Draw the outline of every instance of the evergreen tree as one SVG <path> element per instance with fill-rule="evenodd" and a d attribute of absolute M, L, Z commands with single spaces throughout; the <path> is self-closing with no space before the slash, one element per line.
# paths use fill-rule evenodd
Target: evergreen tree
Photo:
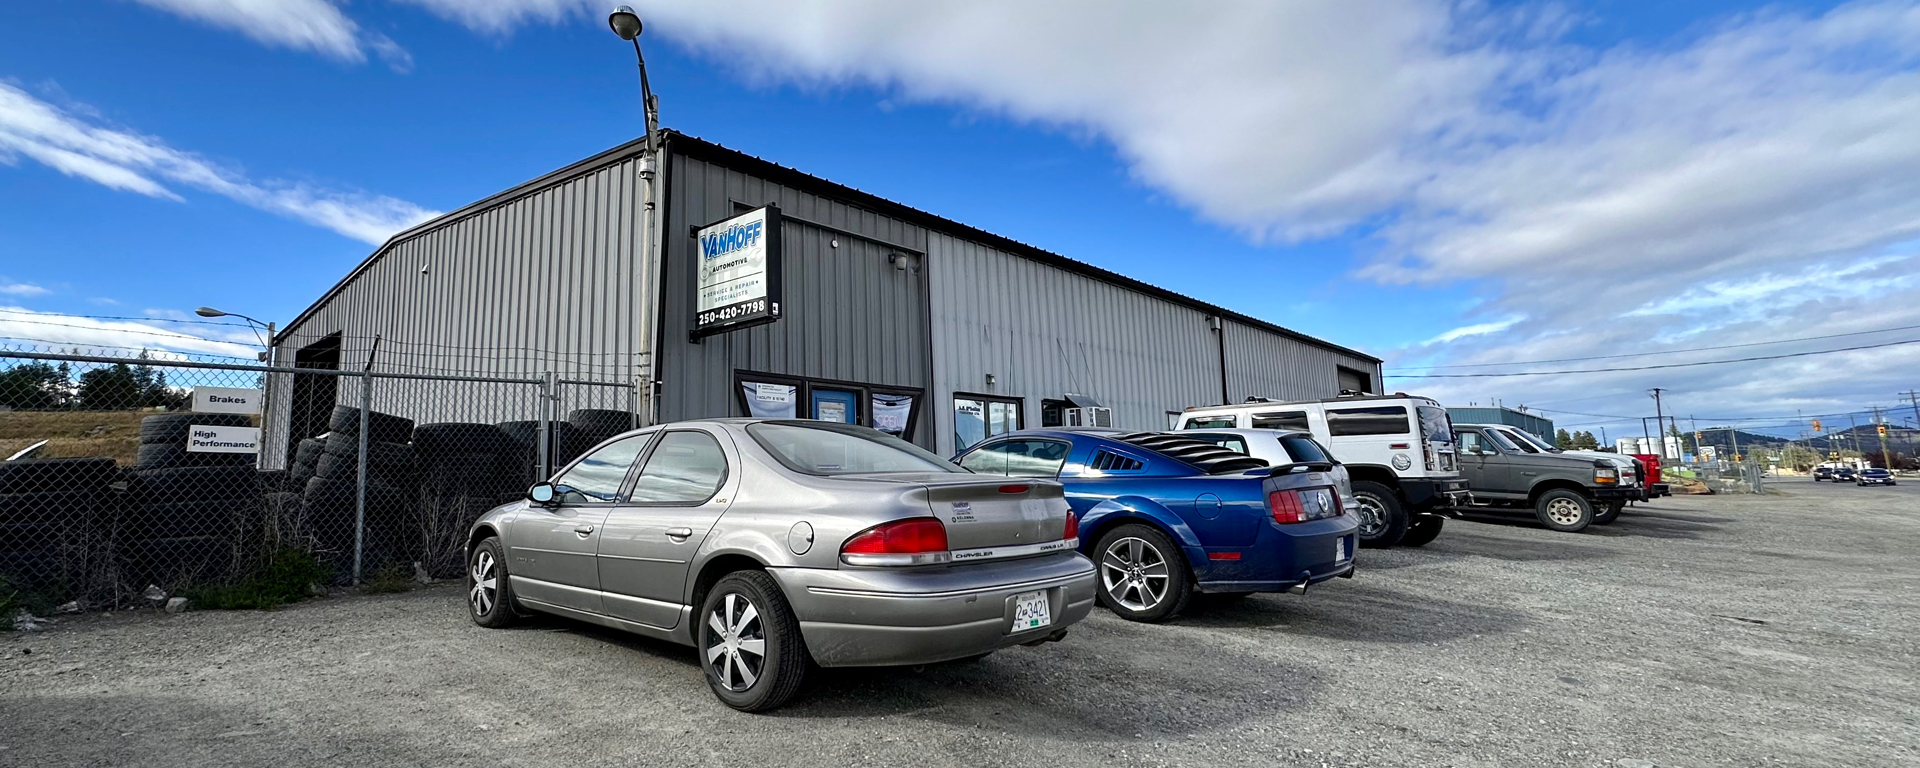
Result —
<path fill-rule="evenodd" d="M 1557 447 L 1563 450 L 1572 449 L 1574 445 L 1573 439 L 1566 429 L 1562 428 L 1556 431 L 1555 442 Z"/>
<path fill-rule="evenodd" d="M 80 407 L 90 410 L 122 410 L 140 407 L 142 390 L 132 368 L 124 363 L 118 363 L 113 365 L 89 370 L 82 374 L 79 381 L 78 398 Z"/>
<path fill-rule="evenodd" d="M 44 362 L 27 362 L 0 371 L 0 405 L 20 410 L 44 410 L 58 408 L 66 405 L 71 389 L 67 367 L 64 363 L 58 367 Z"/>

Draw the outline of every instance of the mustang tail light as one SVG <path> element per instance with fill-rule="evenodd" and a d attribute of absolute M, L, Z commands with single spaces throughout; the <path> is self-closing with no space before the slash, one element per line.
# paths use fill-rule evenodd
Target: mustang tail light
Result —
<path fill-rule="evenodd" d="M 1276 490 L 1269 493 L 1267 499 L 1270 512 L 1274 522 L 1281 524 L 1298 523 L 1341 516 L 1345 513 L 1337 493 L 1329 487 L 1303 490 Z"/>
<path fill-rule="evenodd" d="M 845 564 L 860 566 L 905 566 L 943 563 L 951 560 L 945 528 L 939 519 L 932 517 L 920 517 L 893 521 L 872 527 L 850 537 L 841 548 L 841 559 Z"/>

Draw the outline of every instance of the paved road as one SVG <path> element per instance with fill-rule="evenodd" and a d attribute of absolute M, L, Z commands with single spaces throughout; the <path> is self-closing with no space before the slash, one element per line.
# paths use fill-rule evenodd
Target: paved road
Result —
<path fill-rule="evenodd" d="M 1887 766 L 1920 764 L 1920 599 L 1920 483 L 1871 489 L 1787 480 L 1781 496 L 1680 498 L 1630 510 L 1616 525 L 1560 535 L 1517 521 L 1456 522 L 1428 549 L 1364 553 L 1360 578 L 1330 583 L 1303 597 L 1277 595 L 1200 608 L 1173 626 L 1137 626 L 1099 612 L 1061 644 L 1005 651 L 977 664 L 823 674 L 792 706 L 770 716 L 738 715 L 711 699 L 687 650 L 554 619 L 507 632 L 479 629 L 463 618 L 458 588 L 432 588 L 398 596 L 330 598 L 271 613 L 128 613 L 73 618 L 44 633 L 0 635 L 0 766 L 410 765 L 937 766 L 1083 765 L 1594 766 Z"/>

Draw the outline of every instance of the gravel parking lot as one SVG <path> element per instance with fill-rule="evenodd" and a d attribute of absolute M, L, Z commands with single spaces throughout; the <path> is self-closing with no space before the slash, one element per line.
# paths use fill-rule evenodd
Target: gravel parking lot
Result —
<path fill-rule="evenodd" d="M 0 635 L 0 765 L 609 765 L 844 766 L 864 765 L 1815 766 L 1920 764 L 1920 561 L 1920 484 L 1863 489 L 1787 479 L 1779 495 L 1676 498 L 1632 509 L 1616 525 L 1559 535 L 1518 520 L 1458 521 L 1425 550 L 1363 551 L 1359 578 L 1332 582 L 1303 597 L 1272 595 L 1201 607 L 1171 626 L 1132 625 L 1099 611 L 1061 643 L 1002 652 L 976 664 L 824 673 L 789 708 L 759 717 L 726 710 L 704 687 L 691 651 L 556 619 L 505 632 L 481 629 L 465 620 L 459 588 L 435 587 L 400 595 L 337 597 L 270 612 L 126 612 L 70 618 L 41 633 Z"/>

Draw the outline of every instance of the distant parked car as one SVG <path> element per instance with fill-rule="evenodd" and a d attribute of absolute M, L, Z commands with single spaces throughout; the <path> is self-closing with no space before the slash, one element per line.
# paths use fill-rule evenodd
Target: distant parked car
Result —
<path fill-rule="evenodd" d="M 1883 485 L 1892 486 L 1897 484 L 1889 470 L 1878 468 L 1868 468 L 1858 472 L 1855 482 L 1857 486 L 1876 485 Z"/>
<path fill-rule="evenodd" d="M 1346 511 L 1337 465 L 1308 440 L 1288 448 L 1292 462 L 1278 465 L 1178 433 L 1143 433 L 1108 430 L 1025 430 L 994 437 L 957 456 L 955 461 L 972 472 L 1018 479 L 1059 479 L 1078 520 L 1082 548 L 1099 566 L 1098 600 L 1120 617 L 1135 621 L 1158 622 L 1178 615 L 1196 592 L 1235 595 L 1284 591 L 1303 593 L 1311 584 L 1353 575 L 1357 525 Z"/>
<path fill-rule="evenodd" d="M 1479 507 L 1509 507 L 1530 508 L 1541 524 L 1556 531 L 1577 532 L 1592 524 L 1599 506 L 1639 495 L 1637 490 L 1621 487 L 1618 467 L 1611 461 L 1527 451 L 1505 434 L 1501 425 L 1455 425 L 1455 436 L 1460 452 L 1461 471 L 1471 485 L 1474 504 Z"/>
<path fill-rule="evenodd" d="M 525 609 L 555 614 L 696 647 L 707 682 L 720 701 L 738 710 L 759 711 L 777 707 L 797 692 L 808 667 L 910 665 L 979 657 L 1005 647 L 1059 639 L 1094 606 L 1095 567 L 1078 552 L 1077 522 L 1058 483 L 1036 478 L 1016 482 L 970 474 L 929 452 L 870 428 L 818 421 L 723 419 L 684 422 L 629 432 L 598 445 L 552 478 L 531 488 L 527 500 L 490 511 L 472 527 L 468 547 L 470 616 L 483 627 L 506 627 Z"/>

